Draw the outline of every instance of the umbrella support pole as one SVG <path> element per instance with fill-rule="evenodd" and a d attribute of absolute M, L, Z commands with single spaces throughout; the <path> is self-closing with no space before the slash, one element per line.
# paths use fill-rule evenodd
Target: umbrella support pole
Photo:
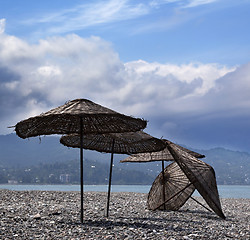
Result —
<path fill-rule="evenodd" d="M 113 163 L 114 147 L 115 141 L 113 138 L 112 145 L 112 149 L 111 156 L 110 167 L 109 180 L 108 193 L 107 206 L 106 213 L 106 217 L 110 216 L 109 215 L 109 211 L 110 197 L 111 188 L 112 174 Z"/>
<path fill-rule="evenodd" d="M 191 183 L 189 183 L 189 184 L 184 187 L 184 188 L 180 190 L 172 196 L 166 200 L 164 200 L 166 201 L 162 203 L 157 207 L 152 210 L 154 211 L 156 210 L 166 203 L 172 199 L 187 188 L 193 184 Z"/>
<path fill-rule="evenodd" d="M 211 210 L 197 200 L 195 198 L 191 197 L 190 198 L 203 207 L 210 212 L 213 212 Z"/>
<path fill-rule="evenodd" d="M 80 220 L 82 224 L 83 222 L 83 125 L 82 118 L 80 118 L 80 174 L 81 178 L 80 176 L 81 186 L 81 213 Z"/>
<path fill-rule="evenodd" d="M 162 180 L 163 182 L 162 187 L 162 191 L 164 206 L 163 204 L 164 210 L 166 210 L 165 201 L 165 182 L 164 167 L 164 159 L 162 162 Z"/>

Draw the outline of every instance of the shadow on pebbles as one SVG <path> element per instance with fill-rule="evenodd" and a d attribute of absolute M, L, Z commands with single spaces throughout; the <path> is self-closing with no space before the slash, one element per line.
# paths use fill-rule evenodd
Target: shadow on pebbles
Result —
<path fill-rule="evenodd" d="M 109 217 L 105 217 L 107 193 L 101 192 L 84 192 L 84 223 L 80 224 L 80 192 L 32 191 L 20 191 L 0 190 L 0 239 L 92 239 L 198 239 L 250 239 L 250 230 L 249 226 L 250 218 L 250 199 L 221 199 L 222 208 L 226 217 L 226 221 L 221 219 L 215 214 L 206 210 L 196 203 L 191 199 L 178 211 L 151 211 L 146 208 L 147 194 L 137 193 L 111 193 L 111 197 Z M 202 198 L 196 197 L 201 202 L 205 204 Z"/>

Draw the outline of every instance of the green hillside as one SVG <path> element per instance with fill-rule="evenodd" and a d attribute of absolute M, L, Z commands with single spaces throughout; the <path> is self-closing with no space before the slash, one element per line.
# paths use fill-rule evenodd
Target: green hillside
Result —
<path fill-rule="evenodd" d="M 70 183 L 79 183 L 79 150 L 65 147 L 59 143 L 59 137 L 52 137 L 32 138 L 25 140 L 19 138 L 13 133 L 8 135 L 0 135 L 0 183 L 5 183 L 9 180 L 13 180 L 24 183 L 63 183 L 63 176 L 70 175 Z M 217 148 L 208 150 L 194 150 L 205 155 L 204 161 L 211 165 L 215 171 L 218 184 L 250 184 L 250 154 L 245 152 L 241 152 L 229 150 L 222 148 Z M 115 154 L 114 161 L 113 184 L 151 184 L 161 170 L 161 163 L 157 162 L 147 163 L 119 163 L 120 160 L 126 157 L 126 155 L 119 155 Z M 106 184 L 108 177 L 110 154 L 102 154 L 95 151 L 88 151 L 84 150 L 84 175 L 86 184 Z M 166 166 L 169 163 L 165 162 Z"/>

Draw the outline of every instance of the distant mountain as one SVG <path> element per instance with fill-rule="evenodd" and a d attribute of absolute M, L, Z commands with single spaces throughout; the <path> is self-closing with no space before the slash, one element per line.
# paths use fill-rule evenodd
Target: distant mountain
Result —
<path fill-rule="evenodd" d="M 10 134 L 8 135 L 0 135 L 0 153 L 1 151 L 0 160 L 0 166 L 21 166 L 19 167 L 25 166 L 36 165 L 39 163 L 51 163 L 75 159 L 78 157 L 77 149 L 71 149 L 71 152 L 65 147 L 59 143 L 59 136 L 45 136 L 26 139 L 21 139 L 15 134 Z"/>
<path fill-rule="evenodd" d="M 201 153 L 205 155 L 204 161 L 211 165 L 215 170 L 218 184 L 250 184 L 250 154 L 245 152 L 234 151 L 222 148 L 215 148 L 208 150 L 200 150 Z"/>
<path fill-rule="evenodd" d="M 192 149 L 186 146 L 184 146 L 192 150 L 207 156 L 201 160 L 207 163 L 213 167 L 215 171 L 216 175 L 217 183 L 220 184 L 240 184 L 238 185 L 250 184 L 250 154 L 245 152 L 234 151 L 222 148 L 217 148 L 206 150 Z M 131 169 L 142 171 L 150 175 L 157 176 L 161 170 L 161 162 L 152 162 L 147 164 L 143 163 L 123 163 L 125 168 L 129 170 L 133 170 Z M 167 162 L 165 162 L 165 165 L 170 164 Z"/>
<path fill-rule="evenodd" d="M 61 184 L 65 183 L 69 184 L 79 184 L 80 177 L 79 164 L 79 160 L 70 160 L 70 161 L 51 163 L 39 164 L 35 166 L 14 168 L 16 167 L 0 168 L 0 185 L 8 182 L 16 183 L 29 184 Z M 109 165 L 101 163 L 94 160 L 85 160 L 83 170 L 84 184 L 100 184 L 107 185 L 109 180 Z M 114 165 L 112 177 L 112 184 L 143 184 L 147 185 L 152 183 L 154 179 L 153 177 L 141 171 L 129 170 L 122 169 Z"/>
<path fill-rule="evenodd" d="M 0 135 L 0 168 L 12 167 L 21 168 L 31 166 L 37 166 L 40 164 L 47 164 L 62 163 L 74 160 L 79 161 L 79 150 L 65 147 L 59 143 L 59 136 L 49 136 L 38 138 L 22 139 L 13 134 L 7 135 Z M 217 181 L 218 184 L 250 184 L 250 154 L 245 152 L 241 152 L 229 150 L 222 148 L 216 148 L 208 150 L 195 150 L 195 151 L 205 155 L 207 157 L 202 160 L 211 165 L 215 169 Z M 161 170 L 161 163 L 157 162 L 147 163 L 119 163 L 119 161 L 128 155 L 121 155 L 115 154 L 114 161 L 115 167 L 127 174 L 132 171 L 142 172 L 153 179 L 158 175 Z M 110 158 L 110 154 L 104 154 L 94 151 L 84 150 L 84 159 L 90 161 L 96 162 L 108 169 Z M 165 166 L 169 163 L 165 162 Z"/>

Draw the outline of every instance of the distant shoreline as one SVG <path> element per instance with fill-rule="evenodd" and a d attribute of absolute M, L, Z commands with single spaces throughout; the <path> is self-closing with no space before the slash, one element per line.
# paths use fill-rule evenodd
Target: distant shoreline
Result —
<path fill-rule="evenodd" d="M 0 186 L 79 186 L 79 184 L 66 184 L 68 183 L 62 184 L 47 184 L 31 183 L 33 184 L 19 183 L 15 184 L 3 183 L 5 184 L 0 184 Z M 112 184 L 112 186 L 148 186 L 150 185 L 140 184 L 125 184 L 127 185 L 121 184 Z M 219 184 L 216 186 L 249 186 L 250 188 L 250 184 Z M 108 184 L 85 184 L 85 186 L 108 186 Z"/>
<path fill-rule="evenodd" d="M 23 191 L 27 190 L 31 191 L 33 190 L 48 191 L 80 191 L 80 184 L 74 184 L 48 185 L 42 184 L 44 185 L 35 184 L 31 185 L 23 184 L 18 184 L 12 185 L 8 184 L 0 185 L 0 189 L 6 189 L 19 191 Z M 234 198 L 236 199 L 241 198 L 250 199 L 250 185 L 218 185 L 219 194 L 221 198 Z M 112 185 L 112 192 L 127 192 L 148 193 L 152 185 Z M 107 192 L 109 186 L 105 185 L 84 185 L 84 192 L 90 191 L 99 192 Z M 194 192 L 193 196 L 199 196 L 198 192 Z"/>

